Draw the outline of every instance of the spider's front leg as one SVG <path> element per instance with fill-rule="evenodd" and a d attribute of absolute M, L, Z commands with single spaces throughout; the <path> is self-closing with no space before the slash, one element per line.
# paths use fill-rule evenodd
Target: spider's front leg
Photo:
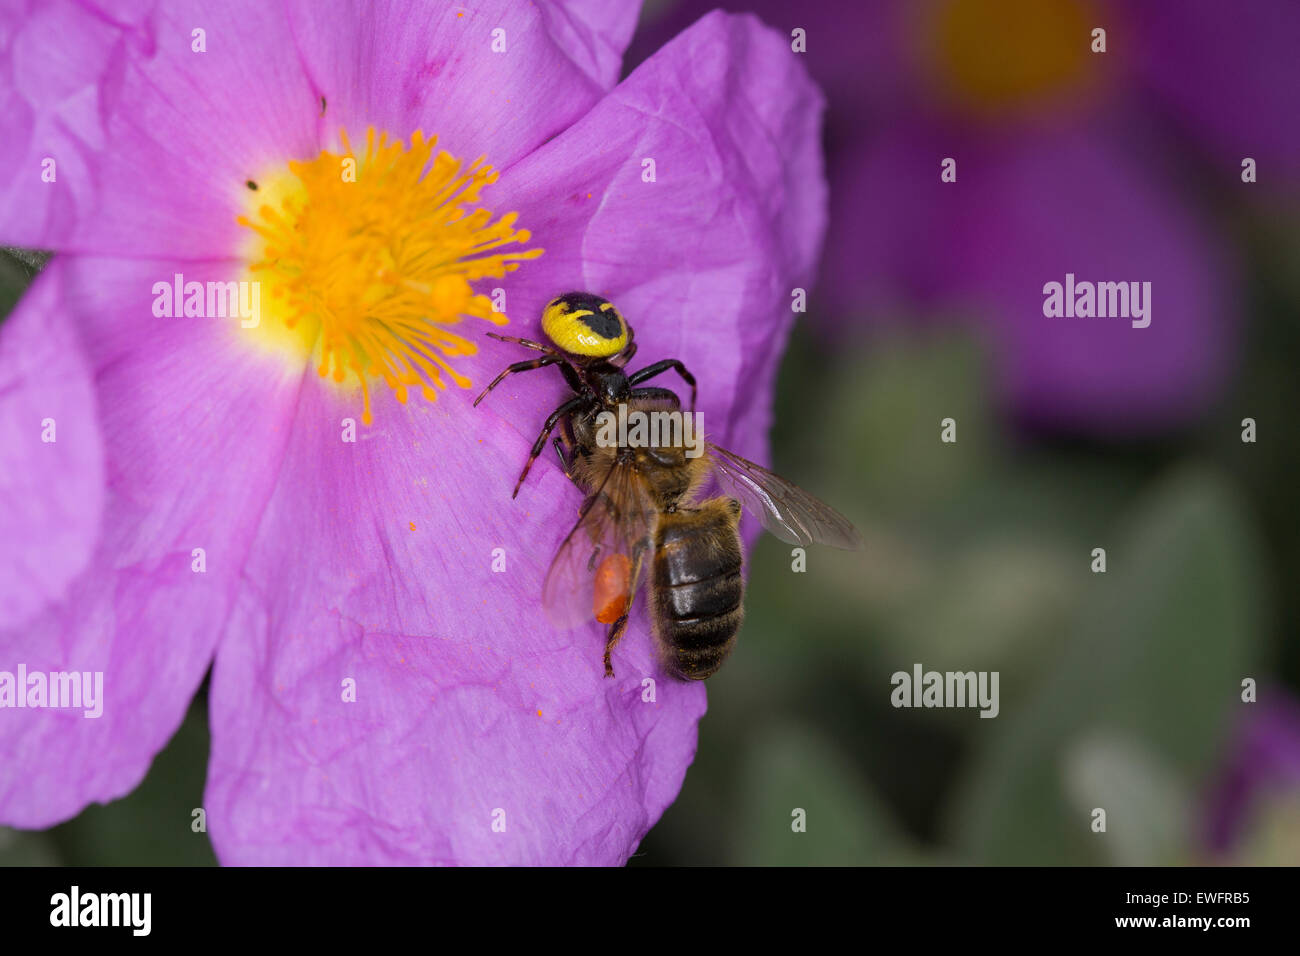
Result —
<path fill-rule="evenodd" d="M 511 497 L 517 497 L 518 492 L 531 468 L 532 464 L 540 454 L 550 434 L 561 419 L 582 407 L 586 403 L 586 398 L 582 396 L 575 396 L 555 410 L 548 418 L 532 448 L 528 459 L 519 477 Z"/>

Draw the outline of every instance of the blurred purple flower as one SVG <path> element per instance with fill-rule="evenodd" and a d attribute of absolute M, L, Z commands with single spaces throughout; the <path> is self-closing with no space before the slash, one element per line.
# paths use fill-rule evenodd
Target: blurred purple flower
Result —
<path fill-rule="evenodd" d="M 1282 698 L 1250 705 L 1231 740 L 1231 750 L 1219 771 L 1208 801 L 1206 844 L 1220 858 L 1237 850 L 1267 804 L 1278 797 L 1300 802 L 1300 707 L 1291 699 Z"/>
<path fill-rule="evenodd" d="M 992 344 L 1002 403 L 1019 421 L 1114 437 L 1176 426 L 1194 418 L 1215 399 L 1232 363 L 1239 304 L 1231 258 L 1188 184 L 1199 176 L 1238 204 L 1295 180 L 1300 132 L 1290 113 L 1295 87 L 1294 28 L 1300 6 L 1287 0 L 1269 0 L 1243 8 L 1208 1 L 1190 8 L 1151 0 L 1133 5 L 1089 0 L 893 0 L 881 3 L 792 5 L 771 0 L 685 0 L 637 37 L 627 59 L 648 55 L 657 41 L 713 6 L 753 9 L 783 34 L 805 30 L 808 69 L 826 90 L 831 216 L 815 313 L 836 336 L 897 321 L 970 315 Z M 1121 320 L 1045 318 L 1042 286 L 1069 273 L 1090 281 L 1150 281 L 1153 303 L 1151 327 L 1134 330 Z M 1176 130 L 1194 135 L 1218 161 L 1208 170 L 1192 167 Z M 1248 186 L 1239 180 L 1242 156 L 1257 156 L 1268 179 Z M 940 182 L 940 162 L 956 159 L 957 182 Z M 1106 29 L 1106 53 L 1091 53 L 1092 29 Z"/>
<path fill-rule="evenodd" d="M 133 789 L 181 719 L 210 665 L 212 747 L 205 802 L 213 845 L 223 863 L 622 863 L 677 793 L 693 755 L 705 689 L 659 679 L 654 701 L 643 701 L 643 678 L 660 677 L 640 618 L 616 654 L 617 681 L 602 678 L 600 627 L 553 633 L 538 610 L 542 575 L 581 498 L 545 457 L 515 503 L 509 493 L 537 427 L 564 390 L 548 372 L 511 379 L 487 409 L 472 410 L 463 390 L 404 402 L 410 371 L 366 373 L 367 356 L 340 339 L 337 386 L 282 326 L 296 307 L 300 331 L 378 333 L 354 314 L 322 319 L 355 284 L 358 260 L 375 270 L 358 306 L 399 319 L 401 295 L 424 295 L 422 320 L 445 375 L 482 383 L 518 353 L 501 345 L 480 354 L 452 311 L 494 319 L 470 293 L 505 288 L 518 333 L 535 336 L 542 303 L 572 287 L 608 293 L 635 325 L 642 357 L 679 356 L 701 377 L 700 404 L 712 436 L 751 456 L 763 455 L 773 382 L 789 321 L 789 288 L 811 276 L 824 223 L 819 94 L 783 41 L 752 18 L 706 17 L 613 88 L 638 5 L 585 0 L 437 5 L 395 2 L 114 4 L 110 14 L 47 1 L 0 15 L 0 243 L 60 251 L 0 331 L 0 446 L 5 474 L 0 530 L 18 553 L 0 562 L 0 669 L 104 671 L 103 718 L 57 709 L 0 710 L 0 821 L 42 828 Z M 424 129 L 455 157 L 485 155 L 503 172 L 478 201 L 516 213 L 545 254 L 502 279 L 453 255 L 430 282 L 404 281 L 403 252 L 450 225 L 397 233 L 406 203 L 378 209 L 327 208 L 284 174 L 295 159 L 302 178 L 341 161 L 340 130 L 358 142 L 370 126 L 399 142 Z M 257 330 L 232 320 L 154 317 L 154 282 L 240 279 L 260 247 L 272 292 Z M 273 253 L 237 220 L 274 203 L 273 181 L 289 200 Z M 342 443 L 341 419 L 360 418 L 365 380 L 375 424 Z M 41 444 L 40 421 L 58 419 L 57 443 Z M 327 241 L 356 244 L 321 266 Z M 57 159 L 57 180 L 41 181 L 44 157 Z M 491 572 L 495 548 L 504 548 L 507 574 Z M 192 49 L 193 29 L 205 30 L 206 53 Z M 642 181 L 645 158 L 656 160 L 656 181 Z M 355 702 L 342 702 L 344 680 L 355 680 Z M 190 570 L 201 546 L 207 572 Z"/>
<path fill-rule="evenodd" d="M 1137 0 L 1129 12 L 1142 38 L 1141 56 L 1135 58 L 1134 69 L 1187 137 L 1200 145 L 1217 174 L 1232 182 L 1239 174 L 1244 156 L 1258 161 L 1258 188 L 1245 192 L 1273 199 L 1289 191 L 1293 201 L 1300 183 L 1300 125 L 1295 119 L 1300 73 L 1296 47 L 1300 37 L 1300 5 L 1290 0 L 1255 0 L 1248 4 L 1224 4 L 1214 0 L 1187 0 L 1173 5 L 1159 0 Z"/>

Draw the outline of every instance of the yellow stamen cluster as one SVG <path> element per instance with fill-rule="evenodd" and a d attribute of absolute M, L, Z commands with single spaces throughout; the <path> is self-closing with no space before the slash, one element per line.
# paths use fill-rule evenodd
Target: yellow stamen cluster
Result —
<path fill-rule="evenodd" d="M 250 195 L 257 203 L 253 214 L 237 220 L 256 234 L 249 254 L 251 277 L 262 284 L 265 309 L 271 319 L 296 332 L 302 345 L 319 349 L 319 374 L 342 383 L 351 372 L 363 391 L 363 422 L 372 423 L 368 377 L 377 376 L 405 403 L 409 386 L 419 386 L 426 400 L 435 400 L 444 375 L 466 389 L 472 383 L 449 365 L 447 359 L 476 353 L 475 343 L 451 330 L 469 315 L 501 326 L 508 321 L 487 296 L 473 293 L 471 281 L 502 277 L 543 250 L 493 251 L 530 241 L 529 231 L 515 228 L 516 212 L 493 219 L 490 211 L 477 207 L 482 189 L 500 176 L 482 157 L 466 166 L 417 131 L 408 146 L 369 129 L 363 154 L 356 156 L 344 132 L 342 153 L 322 152 L 316 159 L 288 163 L 288 174 L 263 180 Z"/>

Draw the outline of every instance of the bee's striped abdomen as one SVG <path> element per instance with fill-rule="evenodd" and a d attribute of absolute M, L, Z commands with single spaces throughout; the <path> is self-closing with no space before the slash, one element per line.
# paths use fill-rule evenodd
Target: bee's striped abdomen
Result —
<path fill-rule="evenodd" d="M 652 594 L 655 632 L 665 669 L 681 679 L 703 680 L 719 669 L 733 645 L 743 617 L 742 551 L 738 531 L 739 505 L 731 498 L 716 498 L 702 504 L 699 508 L 662 514 L 657 525 Z"/>

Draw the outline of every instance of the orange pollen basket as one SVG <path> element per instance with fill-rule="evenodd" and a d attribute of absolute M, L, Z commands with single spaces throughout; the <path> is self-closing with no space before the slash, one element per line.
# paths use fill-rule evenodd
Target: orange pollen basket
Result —
<path fill-rule="evenodd" d="M 631 562 L 628 556 L 620 553 L 615 553 L 604 559 L 597 569 L 593 598 L 593 610 L 597 621 L 601 623 L 613 623 L 624 613 L 629 596 L 629 580 L 631 568 Z"/>

